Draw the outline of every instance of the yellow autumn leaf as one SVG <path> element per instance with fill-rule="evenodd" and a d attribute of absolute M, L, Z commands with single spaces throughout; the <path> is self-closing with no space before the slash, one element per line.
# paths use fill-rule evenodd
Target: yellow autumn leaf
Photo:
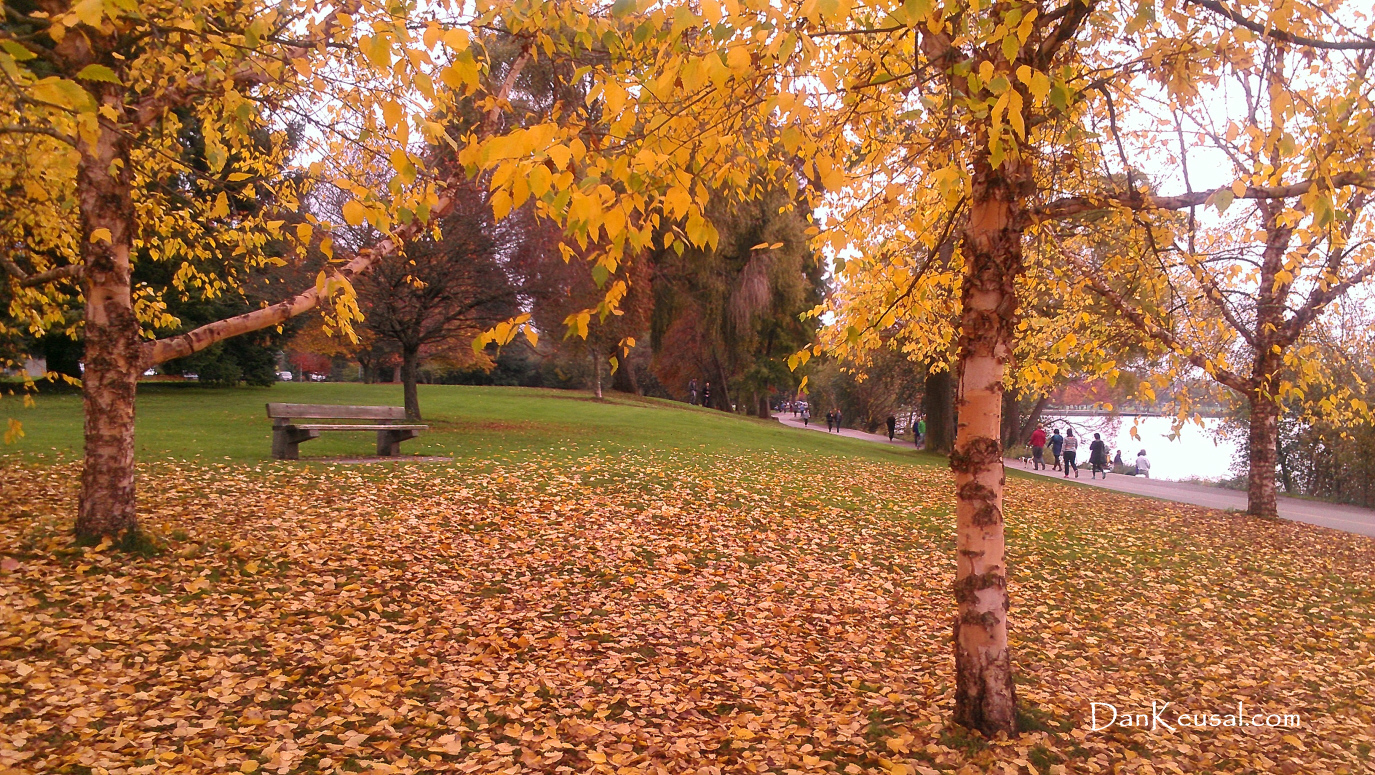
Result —
<path fill-rule="evenodd" d="M 494 216 L 498 221 L 504 218 L 512 211 L 513 201 L 511 195 L 505 190 L 499 190 L 492 193 L 490 200 L 492 211 Z"/>
<path fill-rule="evenodd" d="M 351 199 L 342 206 L 341 213 L 346 223 L 351 226 L 357 226 L 361 224 L 365 221 L 367 214 L 367 208 L 356 200 Z"/>
<path fill-rule="evenodd" d="M 460 27 L 453 27 L 443 33 L 442 39 L 445 45 L 456 51 L 463 51 L 468 49 L 470 40 L 470 36 L 468 31 Z"/>
<path fill-rule="evenodd" d="M 229 216 L 229 204 L 227 196 L 225 192 L 221 191 L 217 195 L 213 204 L 207 214 L 211 218 L 223 218 Z"/>
<path fill-rule="evenodd" d="M 72 6 L 71 13 L 83 24 L 97 28 L 101 26 L 105 8 L 103 0 L 80 0 Z"/>

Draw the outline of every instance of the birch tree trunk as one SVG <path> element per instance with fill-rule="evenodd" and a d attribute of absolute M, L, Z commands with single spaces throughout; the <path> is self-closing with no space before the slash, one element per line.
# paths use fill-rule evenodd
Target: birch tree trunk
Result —
<path fill-rule="evenodd" d="M 83 397 L 84 409 L 84 463 L 75 532 L 81 542 L 128 535 L 137 531 L 135 491 L 135 391 L 140 369 L 139 327 L 131 295 L 131 257 L 134 223 L 127 138 L 103 126 L 94 144 L 82 142 L 77 188 L 82 234 L 85 297 Z"/>
<path fill-rule="evenodd" d="M 969 216 L 964 243 L 966 268 L 962 284 L 962 307 L 959 345 L 958 422 L 951 464 L 957 486 L 957 567 L 954 591 L 957 604 L 954 638 L 956 670 L 955 722 L 990 735 L 1016 732 L 1016 694 L 1012 678 L 1007 616 L 1009 610 L 1003 512 L 1002 418 L 1005 371 L 1010 361 L 1017 309 L 1015 278 L 1022 271 L 1020 209 L 1030 178 L 1015 159 L 1008 159 L 996 170 L 982 153 L 973 164 Z"/>

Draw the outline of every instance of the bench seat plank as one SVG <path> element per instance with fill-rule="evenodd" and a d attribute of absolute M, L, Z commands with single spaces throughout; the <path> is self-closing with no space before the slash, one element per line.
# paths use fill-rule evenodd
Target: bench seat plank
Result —
<path fill-rule="evenodd" d="M 423 430 L 428 429 L 428 425 L 402 425 L 398 424 L 390 425 L 338 424 L 302 424 L 292 423 L 289 427 L 305 430 L 336 431 L 346 431 L 350 430 L 361 431 L 404 430 Z"/>

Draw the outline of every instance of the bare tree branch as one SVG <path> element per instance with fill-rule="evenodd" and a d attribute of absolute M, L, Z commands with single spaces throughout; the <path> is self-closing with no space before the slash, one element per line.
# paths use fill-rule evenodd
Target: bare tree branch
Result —
<path fill-rule="evenodd" d="M 1035 221 L 1041 221 L 1073 217 L 1113 208 L 1177 210 L 1204 204 L 1217 193 L 1230 190 L 1228 186 L 1217 189 L 1193 192 L 1175 196 L 1157 196 L 1128 193 L 1110 193 L 1097 196 L 1080 196 L 1063 198 L 1032 209 L 1031 216 Z M 1311 179 L 1288 185 L 1268 187 L 1262 186 L 1247 186 L 1243 193 L 1233 198 L 1242 200 L 1272 200 L 1294 198 L 1315 190 L 1335 189 L 1351 187 L 1375 190 L 1375 173 L 1349 171 L 1336 174 L 1329 179 Z"/>
<path fill-rule="evenodd" d="M 852 36 L 872 34 L 883 34 L 901 31 L 908 29 L 907 25 L 892 25 L 894 26 L 879 28 L 863 28 L 840 30 L 823 30 L 808 33 L 810 37 L 816 38 L 817 37 Z"/>
<path fill-rule="evenodd" d="M 1271 27 L 1252 20 L 1240 12 L 1226 7 L 1214 0 L 1186 0 L 1187 3 L 1199 6 L 1222 16 L 1247 29 L 1277 41 L 1303 47 L 1333 50 L 1375 50 L 1375 41 L 1368 40 L 1350 41 L 1326 41 L 1299 35 Z"/>
<path fill-rule="evenodd" d="M 75 264 L 55 268 L 32 275 L 19 283 L 23 287 L 34 287 L 58 281 L 64 279 L 80 279 L 84 272 L 84 266 Z"/>
<path fill-rule="evenodd" d="M 520 56 L 511 64 L 497 96 L 488 112 L 484 124 L 484 133 L 489 134 L 495 131 L 497 122 L 501 114 L 501 104 L 511 92 L 519 75 L 530 58 L 528 50 L 522 50 Z"/>
<path fill-rule="evenodd" d="M 65 144 L 75 147 L 77 139 L 53 128 L 16 125 L 14 126 L 0 126 L 0 134 L 27 134 L 47 136 L 55 139 Z"/>
<path fill-rule="evenodd" d="M 217 342 L 243 334 L 280 325 L 291 318 L 314 309 L 324 300 L 317 285 L 291 298 L 273 305 L 202 326 L 186 333 L 142 344 L 140 357 L 142 369 L 193 354 Z M 351 261 L 335 271 L 336 276 L 348 281 L 368 270 L 374 264 L 400 247 L 402 240 L 398 237 L 389 237 L 382 240 L 374 247 L 360 251 Z M 446 195 L 432 211 L 436 217 L 443 216 L 453 204 Z M 416 221 L 404 230 L 408 236 L 419 230 L 420 222 Z"/>
<path fill-rule="evenodd" d="M 1061 47 L 1069 40 L 1075 36 L 1096 5 L 1098 0 L 1069 0 L 1065 7 L 1058 9 L 1046 18 L 1059 18 L 1059 23 L 1049 37 L 1045 39 L 1037 49 L 1035 57 L 1038 68 L 1044 70 Z"/>
<path fill-rule="evenodd" d="M 34 274 L 27 273 L 12 260 L 8 258 L 0 258 L 0 267 L 4 268 L 6 272 L 19 281 L 20 287 L 34 287 L 69 278 L 79 278 L 83 272 L 83 267 L 77 264 L 58 267 Z"/>

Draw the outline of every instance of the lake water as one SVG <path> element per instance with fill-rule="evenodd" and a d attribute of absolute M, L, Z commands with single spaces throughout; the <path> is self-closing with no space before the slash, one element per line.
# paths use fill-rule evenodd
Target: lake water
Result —
<path fill-rule="evenodd" d="M 1087 446 L 1094 432 L 1100 432 L 1109 443 L 1109 459 L 1120 448 L 1124 462 L 1133 466 L 1137 451 L 1145 448 L 1152 464 L 1151 478 L 1174 481 L 1193 479 L 1215 480 L 1232 477 L 1231 464 L 1237 451 L 1237 444 L 1233 441 L 1215 439 L 1212 431 L 1219 425 L 1216 419 L 1204 419 L 1204 428 L 1190 422 L 1181 429 L 1177 438 L 1171 439 L 1172 418 L 1144 417 L 1135 421 L 1139 440 L 1131 437 L 1132 417 L 1072 417 L 1046 420 L 1046 429 L 1071 425 L 1082 438 L 1079 450 L 1080 466 L 1084 468 L 1088 457 Z"/>

